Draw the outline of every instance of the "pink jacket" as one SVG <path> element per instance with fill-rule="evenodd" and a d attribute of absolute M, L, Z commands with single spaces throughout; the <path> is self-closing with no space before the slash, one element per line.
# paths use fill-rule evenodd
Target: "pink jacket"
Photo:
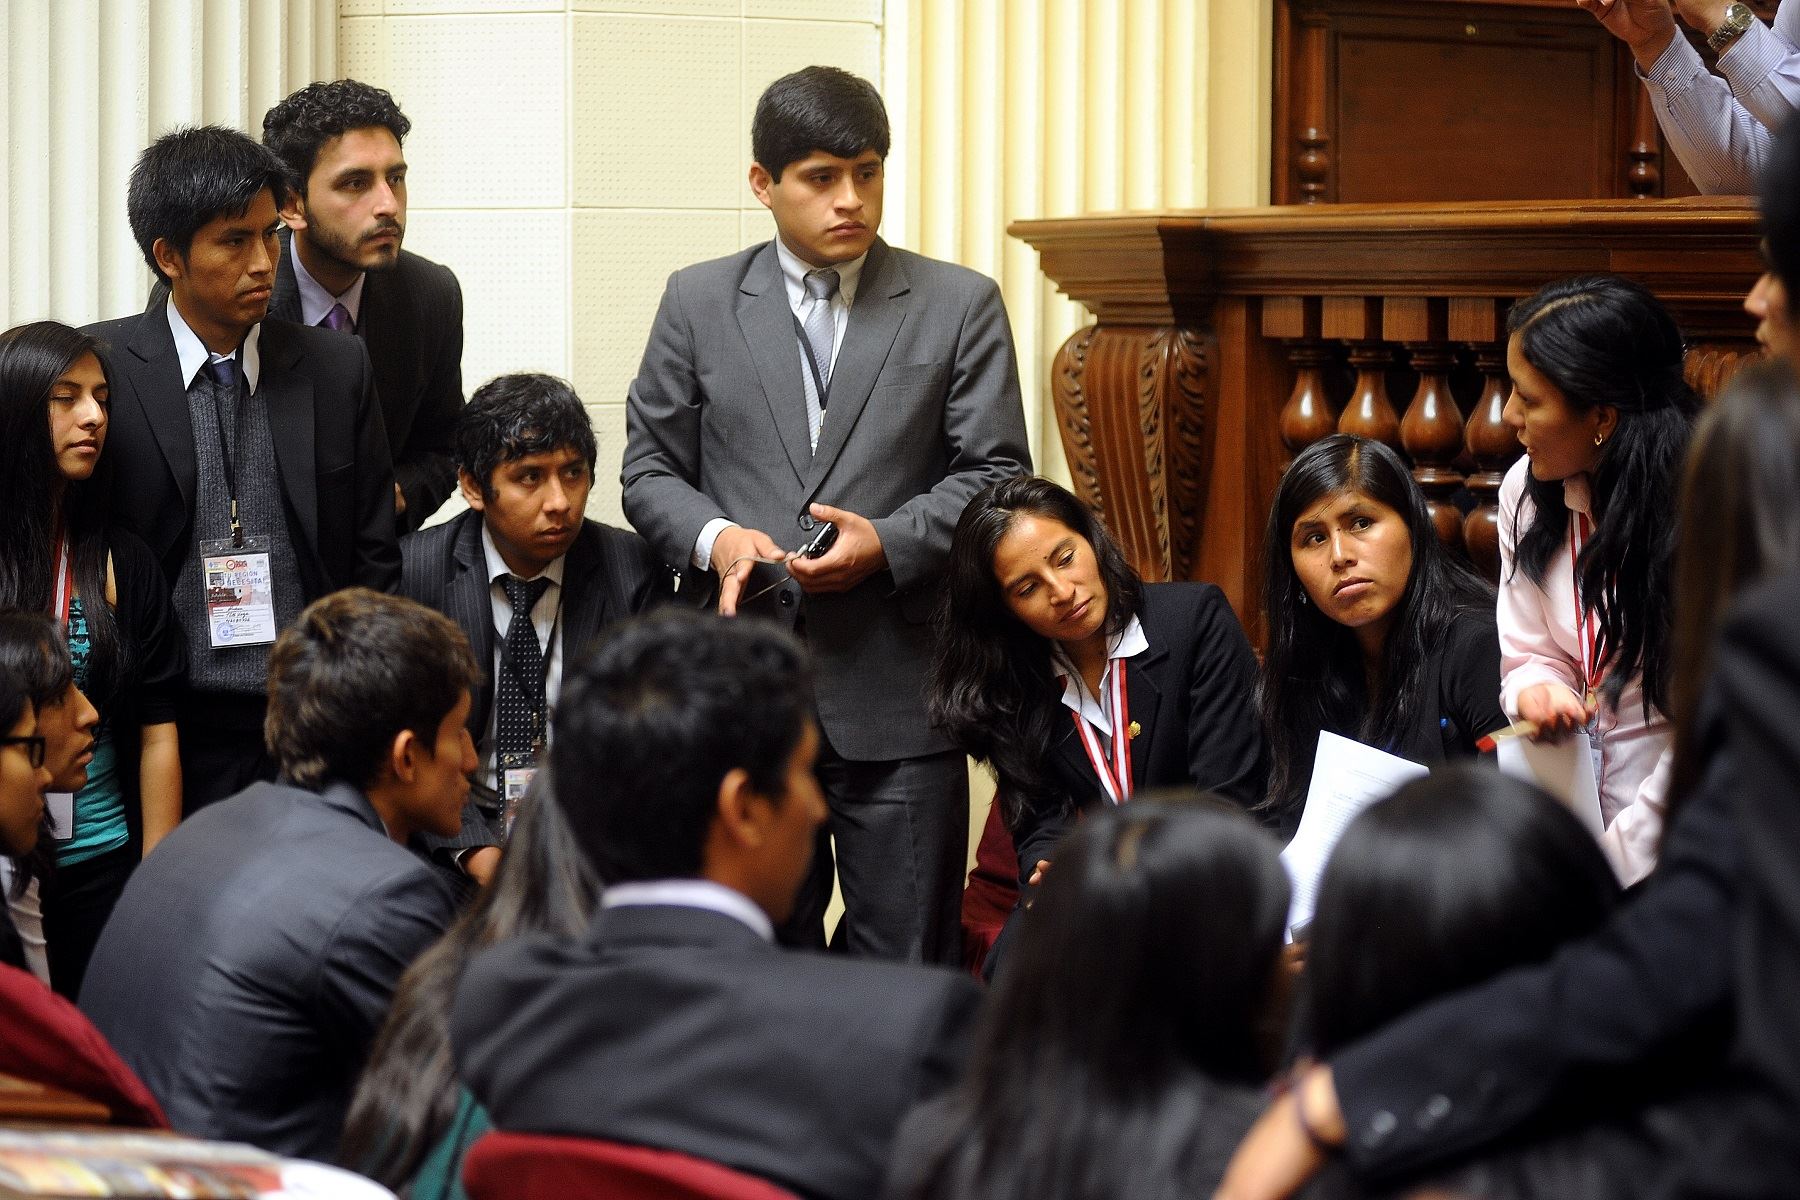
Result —
<path fill-rule="evenodd" d="M 1507 473 L 1499 495 L 1499 537 L 1502 563 L 1497 612 L 1501 657 L 1503 709 L 1516 720 L 1520 692 L 1545 681 L 1564 685 L 1579 697 L 1585 691 L 1570 539 L 1567 535 L 1548 563 L 1542 588 L 1513 569 L 1518 526 L 1528 527 L 1535 509 L 1523 495 L 1530 461 L 1522 456 Z M 1617 709 L 1601 700 L 1595 727 L 1599 744 L 1598 779 L 1602 818 L 1606 826 L 1601 845 L 1622 881 L 1628 885 L 1644 877 L 1655 864 L 1666 802 L 1673 733 L 1665 716 L 1652 707 L 1646 718 L 1641 680 L 1633 678 L 1624 688 Z M 1587 477 L 1579 475 L 1564 482 L 1564 499 L 1572 514 L 1590 512 Z"/>

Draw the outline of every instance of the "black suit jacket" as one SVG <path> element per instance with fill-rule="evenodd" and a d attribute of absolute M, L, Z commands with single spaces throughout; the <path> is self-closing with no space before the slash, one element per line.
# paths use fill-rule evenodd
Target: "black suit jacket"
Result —
<path fill-rule="evenodd" d="M 319 793 L 263 782 L 187 818 L 134 872 L 105 927 L 85 976 L 80 1006 L 161 1103 L 175 1128 L 196 1136 L 245 1141 L 285 1155 L 332 1159 L 351 1092 L 402 971 L 446 928 L 455 907 L 448 887 L 424 861 L 389 839 L 368 800 L 354 788 L 336 784 Z"/>
<path fill-rule="evenodd" d="M 262 323 L 259 344 L 261 372 L 255 397 L 268 411 L 281 490 L 307 601 L 354 584 L 390 592 L 399 579 L 399 556 L 394 526 L 393 475 L 367 354 L 358 343 L 328 332 L 269 318 Z M 137 315 L 91 325 L 84 330 L 102 342 L 112 393 L 107 449 L 115 466 L 113 517 L 148 543 L 172 584 L 191 547 L 197 464 L 185 384 L 163 305 Z"/>
<path fill-rule="evenodd" d="M 583 651 L 608 624 L 642 611 L 672 596 L 671 572 L 637 534 L 587 519 L 566 557 L 561 617 L 565 670 L 573 666 Z M 484 672 L 489 672 L 494 659 L 496 635 L 481 536 L 482 514 L 470 510 L 445 523 L 407 536 L 401 543 L 402 563 L 401 594 L 446 614 L 463 629 Z M 487 726 L 493 698 L 493 680 L 488 676 L 476 688 L 468 725 L 478 744 Z"/>
<path fill-rule="evenodd" d="M 1134 787 L 1138 794 L 1160 786 L 1207 789 L 1248 808 L 1262 801 L 1268 766 L 1255 698 L 1257 666 L 1244 632 L 1220 589 L 1200 582 L 1146 584 L 1141 621 L 1149 649 L 1127 661 L 1127 701 L 1131 720 L 1142 728 L 1131 744 Z M 1068 711 L 1059 707 L 1049 764 L 1074 806 L 1062 812 L 1026 812 L 1015 835 L 1023 880 L 1028 879 L 1038 860 L 1052 858 L 1055 843 L 1073 827 L 1080 811 L 1108 802 Z"/>
<path fill-rule="evenodd" d="M 463 401 L 460 367 L 463 342 L 463 302 L 458 280 L 449 268 L 402 249 L 393 269 L 366 272 L 356 331 L 367 347 L 397 480 L 406 499 L 407 510 L 396 519 L 400 533 L 411 532 L 439 508 L 455 487 L 454 434 Z M 303 318 L 290 245 L 292 232 L 284 231 L 269 315 L 297 323 Z"/>
<path fill-rule="evenodd" d="M 894 1132 L 913 1103 L 947 1087 L 960 1066 L 979 993 L 972 981 L 946 969 L 847 959 L 779 949 L 730 917 L 703 910 L 661 906 L 601 910 L 585 940 L 519 939 L 479 955 L 466 972 L 454 1005 L 451 1033 L 460 1075 L 501 1129 L 599 1138 L 670 1149 L 728 1165 L 815 1198 L 865 1200 L 878 1194 Z"/>

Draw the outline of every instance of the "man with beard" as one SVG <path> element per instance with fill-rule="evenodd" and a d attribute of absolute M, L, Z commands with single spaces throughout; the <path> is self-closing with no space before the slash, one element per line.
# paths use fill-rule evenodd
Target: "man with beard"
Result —
<path fill-rule="evenodd" d="M 416 529 L 454 490 L 453 437 L 461 404 L 462 296 L 456 276 L 446 267 L 402 249 L 407 208 L 406 165 L 401 144 L 412 125 L 387 91 L 353 80 L 309 84 L 270 109 L 263 119 L 263 141 L 292 171 L 298 186 L 280 212 L 286 226 L 269 315 L 350 333 L 364 340 L 374 369 L 377 392 L 394 461 L 396 522 L 400 534 Z"/>

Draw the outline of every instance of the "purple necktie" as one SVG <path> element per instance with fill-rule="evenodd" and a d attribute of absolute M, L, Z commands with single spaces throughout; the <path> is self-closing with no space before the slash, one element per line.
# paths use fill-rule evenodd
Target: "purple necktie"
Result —
<path fill-rule="evenodd" d="M 353 323 L 347 309 L 339 302 L 333 306 L 320 322 L 322 326 L 337 332 L 353 332 Z"/>

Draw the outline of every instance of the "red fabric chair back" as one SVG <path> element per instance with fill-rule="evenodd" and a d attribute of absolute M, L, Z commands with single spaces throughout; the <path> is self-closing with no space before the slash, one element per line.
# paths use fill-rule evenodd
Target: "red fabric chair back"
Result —
<path fill-rule="evenodd" d="M 464 1159 L 463 1182 L 471 1200 L 779 1200 L 797 1200 L 794 1194 L 766 1181 L 708 1161 L 675 1152 L 592 1139 L 493 1131 L 478 1138 Z"/>

